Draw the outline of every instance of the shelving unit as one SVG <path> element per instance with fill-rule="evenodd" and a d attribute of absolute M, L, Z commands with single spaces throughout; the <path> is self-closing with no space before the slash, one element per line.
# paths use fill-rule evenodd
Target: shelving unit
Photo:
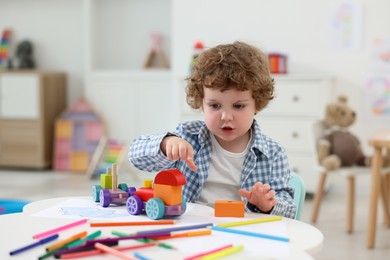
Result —
<path fill-rule="evenodd" d="M 106 122 L 109 137 L 112 138 L 132 141 L 134 137 L 143 134 L 166 130 L 172 123 L 165 118 L 161 117 L 161 113 L 169 114 L 172 110 L 173 99 L 172 74 L 171 70 L 166 68 L 156 69 L 144 69 L 143 67 L 152 46 L 151 35 L 157 31 L 162 37 L 162 50 L 170 63 L 171 57 L 171 20 L 172 0 L 119 0 L 115 1 L 105 0 L 84 0 L 84 4 L 85 58 L 86 98 L 97 110 Z"/>
<path fill-rule="evenodd" d="M 118 0 L 114 1 L 108 0 L 84 0 L 84 21 L 86 61 L 86 68 L 88 72 L 104 70 L 127 71 L 131 70 L 137 71 L 143 69 L 143 65 L 147 59 L 151 44 L 151 34 L 156 32 L 160 34 L 162 38 L 162 49 L 170 61 L 171 59 L 171 40 L 172 28 L 171 24 L 172 10 L 172 0 Z"/>

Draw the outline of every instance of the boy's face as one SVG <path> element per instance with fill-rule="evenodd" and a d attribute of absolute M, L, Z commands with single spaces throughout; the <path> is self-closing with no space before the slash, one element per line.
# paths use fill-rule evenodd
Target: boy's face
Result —
<path fill-rule="evenodd" d="M 252 91 L 239 91 L 234 89 L 226 90 L 224 92 L 214 89 L 204 88 L 204 97 L 202 103 L 202 109 L 204 113 L 205 121 L 207 127 L 215 136 L 222 147 L 230 151 L 237 152 L 234 147 L 245 148 L 249 138 L 249 130 L 253 122 L 253 119 L 256 112 L 255 107 L 255 101 L 252 96 Z"/>

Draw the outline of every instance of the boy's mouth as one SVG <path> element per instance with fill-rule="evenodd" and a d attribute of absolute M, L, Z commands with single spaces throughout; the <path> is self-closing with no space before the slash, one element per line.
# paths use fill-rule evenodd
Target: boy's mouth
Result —
<path fill-rule="evenodd" d="M 230 131 L 234 129 L 231 127 L 222 127 L 222 130 L 225 131 Z"/>

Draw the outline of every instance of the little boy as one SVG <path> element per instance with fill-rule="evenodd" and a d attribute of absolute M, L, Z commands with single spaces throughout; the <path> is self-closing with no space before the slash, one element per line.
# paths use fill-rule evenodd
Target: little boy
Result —
<path fill-rule="evenodd" d="M 175 130 L 159 135 L 145 135 L 135 139 L 129 150 L 129 158 L 135 167 L 147 171 L 160 171 L 164 169 L 177 168 L 185 175 L 187 182 L 183 190 L 185 201 L 206 204 L 212 207 L 216 199 L 231 200 L 244 200 L 248 211 L 278 215 L 294 218 L 296 209 L 293 199 L 293 188 L 288 185 L 291 174 L 285 150 L 277 143 L 262 133 L 259 125 L 254 117 L 273 99 L 274 82 L 270 75 L 267 58 L 259 49 L 242 42 L 235 42 L 231 44 L 219 45 L 204 51 L 197 58 L 191 74 L 187 79 L 187 103 L 193 108 L 202 110 L 205 121 L 191 121 L 179 124 Z"/>

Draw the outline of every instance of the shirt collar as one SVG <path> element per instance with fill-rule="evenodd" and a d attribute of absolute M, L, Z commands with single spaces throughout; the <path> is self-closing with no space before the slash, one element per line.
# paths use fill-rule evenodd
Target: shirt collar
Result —
<path fill-rule="evenodd" d="M 270 155 L 268 143 L 265 137 L 262 133 L 260 126 L 256 120 L 254 119 L 252 126 L 253 140 L 253 144 L 251 148 L 251 149 L 255 154 L 257 149 L 258 153 L 259 152 L 263 153 L 267 158 Z"/>

